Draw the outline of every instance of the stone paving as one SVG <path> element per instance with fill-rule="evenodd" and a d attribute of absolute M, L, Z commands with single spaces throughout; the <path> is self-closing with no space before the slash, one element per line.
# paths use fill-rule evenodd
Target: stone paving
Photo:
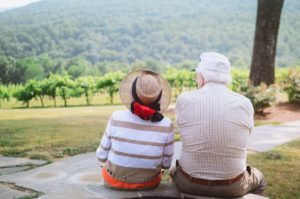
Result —
<path fill-rule="evenodd" d="M 73 195 L 79 198 L 88 198 L 93 197 L 87 189 L 87 185 L 101 185 L 102 181 L 100 174 L 100 164 L 97 160 L 94 153 L 87 153 L 64 159 L 51 164 L 23 172 L 20 172 L 8 175 L 4 175 L 0 176 L 0 182 L 10 182 L 15 184 L 20 188 L 28 188 L 44 193 L 51 194 L 62 193 L 68 195 Z"/>
<path fill-rule="evenodd" d="M 34 160 L 23 158 L 17 158 L 0 156 L 0 175 L 2 175 L 19 172 L 21 171 L 25 171 L 30 169 L 33 168 L 47 164 L 47 161 L 41 160 Z"/>
<path fill-rule="evenodd" d="M 300 138 L 300 121 L 293 121 L 295 122 L 290 122 L 279 125 L 274 126 L 270 125 L 261 126 L 257 127 L 254 128 L 254 131 L 250 137 L 248 148 L 248 149 L 253 151 L 262 152 L 267 151 L 277 146 L 293 140 L 299 138 Z"/>
<path fill-rule="evenodd" d="M 108 195 L 111 194 L 116 194 L 116 192 L 107 192 L 103 186 L 101 186 L 103 182 L 100 173 L 100 163 L 96 160 L 95 153 L 87 153 L 60 160 L 54 163 L 23 172 L 18 172 L 11 174 L 0 175 L 0 198 L 8 199 L 26 195 L 33 195 L 32 190 L 43 193 L 40 198 L 110 198 L 118 195 Z M 274 126 L 267 126 L 255 127 L 250 139 L 249 150 L 260 152 L 269 150 L 276 146 L 300 137 L 300 121 Z M 0 171 L 2 169 L 24 167 L 29 164 L 43 165 L 43 162 L 30 162 L 33 160 L 8 158 L 0 156 Z M 176 142 L 175 145 L 174 158 L 173 165 L 180 155 L 181 146 L 181 142 Z M 131 192 L 125 192 L 123 196 L 125 198 L 126 194 L 132 193 L 133 195 L 140 194 L 139 197 L 150 193 Z M 259 198 L 250 194 L 242 198 Z M 156 194 L 162 189 L 160 185 L 155 191 Z M 14 185 L 9 187 L 4 183 L 10 183 Z M 177 196 L 183 197 L 178 193 L 173 193 Z"/>

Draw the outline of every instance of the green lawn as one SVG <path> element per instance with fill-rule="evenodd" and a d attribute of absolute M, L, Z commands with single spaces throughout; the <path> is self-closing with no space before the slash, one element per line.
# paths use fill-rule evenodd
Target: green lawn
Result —
<path fill-rule="evenodd" d="M 0 110 L 0 154 L 7 156 L 29 157 L 35 159 L 43 159 L 52 160 L 56 158 L 61 158 L 65 156 L 74 155 L 90 151 L 95 151 L 98 146 L 110 115 L 114 110 L 126 108 L 123 106 L 111 106 L 106 106 L 75 107 L 69 108 L 52 108 L 20 109 L 8 109 Z M 173 120 L 175 115 L 168 114 Z"/>
<path fill-rule="evenodd" d="M 18 156 L 36 158 L 49 159 L 60 158 L 69 155 L 73 155 L 89 151 L 94 151 L 98 145 L 110 115 L 115 109 L 125 108 L 122 106 L 99 106 L 97 107 L 84 107 L 62 108 L 32 109 L 18 109 L 0 110 L 0 154 L 8 156 Z"/>
<path fill-rule="evenodd" d="M 92 106 L 90 107 L 82 107 L 62 108 L 8 109 L 0 110 L 0 154 L 8 156 L 16 156 L 27 157 L 35 159 L 44 159 L 52 161 L 56 159 L 89 151 L 95 151 L 99 143 L 107 121 L 114 110 L 126 108 L 123 106 Z M 248 164 L 254 166 L 263 171 L 267 180 L 268 186 L 265 194 L 271 198 L 285 199 L 296 199 L 300 198 L 300 140 L 278 147 L 269 152 L 249 155 Z M 166 115 L 174 121 L 174 114 L 171 112 Z M 167 171 L 164 179 L 167 180 Z"/>
<path fill-rule="evenodd" d="M 273 199 L 300 199 L 300 140 L 296 140 L 289 143 L 278 147 L 268 152 L 250 155 L 248 157 L 248 164 L 256 167 L 261 170 L 264 174 L 267 181 L 267 187 L 265 195 Z"/>

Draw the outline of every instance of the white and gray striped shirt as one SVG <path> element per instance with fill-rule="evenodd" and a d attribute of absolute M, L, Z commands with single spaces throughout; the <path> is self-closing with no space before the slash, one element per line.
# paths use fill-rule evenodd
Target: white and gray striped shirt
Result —
<path fill-rule="evenodd" d="M 128 183 L 132 178 L 134 182 L 142 182 L 158 174 L 162 168 L 166 169 L 170 167 L 172 159 L 174 143 L 173 123 L 167 118 L 165 118 L 159 122 L 144 121 L 136 115 L 132 114 L 128 109 L 124 111 L 115 111 L 112 115 L 107 125 L 106 130 L 102 138 L 100 145 L 97 150 L 96 154 L 99 160 L 106 163 L 105 167 L 111 171 L 116 175 L 120 177 L 125 178 Z"/>

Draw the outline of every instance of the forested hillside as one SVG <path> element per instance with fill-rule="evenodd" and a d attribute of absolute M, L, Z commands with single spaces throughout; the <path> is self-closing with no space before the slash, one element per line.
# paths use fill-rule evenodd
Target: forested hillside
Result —
<path fill-rule="evenodd" d="M 189 60 L 197 61 L 199 54 L 203 51 L 216 50 L 229 56 L 234 66 L 250 66 L 256 14 L 256 0 L 184 0 L 108 0 L 44 0 L 24 7 L 0 13 L 0 55 L 11 56 L 18 59 L 27 57 L 42 56 L 48 56 L 52 59 L 69 59 L 77 57 L 87 60 L 91 66 L 105 62 L 119 62 L 127 64 L 138 63 L 138 61 L 154 61 L 176 65 Z M 291 66 L 300 64 L 300 11 L 300 0 L 286 0 L 282 15 L 277 54 L 277 66 Z"/>

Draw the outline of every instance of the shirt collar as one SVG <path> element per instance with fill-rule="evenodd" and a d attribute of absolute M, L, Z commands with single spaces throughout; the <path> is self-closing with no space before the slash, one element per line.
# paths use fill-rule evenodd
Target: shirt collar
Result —
<path fill-rule="evenodd" d="M 204 84 L 202 88 L 199 89 L 202 90 L 208 90 L 206 89 L 211 90 L 215 89 L 220 90 L 226 90 L 228 89 L 226 84 L 222 83 L 214 82 L 208 82 Z"/>

